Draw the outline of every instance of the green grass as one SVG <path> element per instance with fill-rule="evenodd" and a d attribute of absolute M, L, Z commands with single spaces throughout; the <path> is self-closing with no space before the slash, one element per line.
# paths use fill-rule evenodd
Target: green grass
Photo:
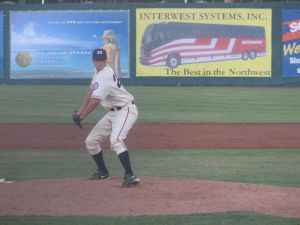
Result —
<path fill-rule="evenodd" d="M 229 213 L 212 213 L 184 215 L 149 216 L 125 217 L 115 217 L 85 216 L 87 217 L 79 216 L 60 216 L 62 217 L 54 216 L 20 216 L 16 217 L 8 216 L 0 216 L 0 224 L 7 225 L 67 225 L 71 224 L 82 225 L 300 225 L 300 219 L 292 218 L 286 218 L 275 216 L 264 215 L 259 213 L 247 212 L 231 212 Z"/>
<path fill-rule="evenodd" d="M 295 187 L 300 187 L 300 180 L 298 179 L 300 172 L 300 149 L 296 150 L 131 150 L 130 154 L 134 170 L 140 176 L 173 177 L 236 182 Z M 8 180 L 13 180 L 18 181 L 32 179 L 61 178 L 78 177 L 88 177 L 96 168 L 94 162 L 88 154 L 86 150 L 0 150 L 0 177 L 4 177 Z M 107 166 L 112 176 L 123 176 L 123 170 L 118 158 L 115 153 L 109 150 L 105 150 L 104 155 Z"/>
<path fill-rule="evenodd" d="M 300 123 L 300 106 L 299 102 L 300 88 L 253 88 L 237 87 L 233 88 L 229 87 L 166 87 L 130 86 L 126 88 L 135 96 L 135 101 L 139 110 L 139 117 L 138 122 L 153 123 L 202 123 L 215 122 L 219 123 L 228 122 L 237 122 L 296 123 Z M 78 109 L 81 105 L 89 89 L 88 85 L 84 86 L 14 86 L 0 85 L 0 123 L 56 123 L 71 122 L 71 115 L 74 109 Z M 94 122 L 100 118 L 105 112 L 100 106 L 86 120 L 86 122 Z"/>

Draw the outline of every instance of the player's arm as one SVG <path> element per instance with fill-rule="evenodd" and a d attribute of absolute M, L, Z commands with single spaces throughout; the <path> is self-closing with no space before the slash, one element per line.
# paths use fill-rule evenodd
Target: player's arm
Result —
<path fill-rule="evenodd" d="M 80 119 L 83 119 L 91 112 L 97 107 L 100 102 L 100 99 L 96 98 L 90 98 L 90 101 L 89 101 L 87 106 L 80 115 Z"/>
<path fill-rule="evenodd" d="M 82 114 L 85 110 L 87 107 L 91 99 L 91 98 L 93 91 L 94 90 L 90 89 L 85 99 L 85 100 L 82 105 L 78 112 L 78 114 Z"/>
<path fill-rule="evenodd" d="M 96 108 L 100 101 L 100 99 L 95 98 L 91 98 L 92 94 L 93 94 L 93 90 L 91 88 L 81 108 L 80 107 L 80 111 L 74 111 L 73 116 L 72 114 L 73 121 L 75 124 L 81 128 L 82 128 L 81 121 L 91 112 Z"/>

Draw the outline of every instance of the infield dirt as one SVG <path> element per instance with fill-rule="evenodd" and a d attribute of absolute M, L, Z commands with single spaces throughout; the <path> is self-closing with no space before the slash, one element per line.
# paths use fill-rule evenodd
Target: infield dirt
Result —
<path fill-rule="evenodd" d="M 249 124 L 245 123 L 221 124 L 150 124 L 145 124 L 137 123 L 130 132 L 125 142 L 129 149 L 296 149 L 300 148 L 300 124 Z M 94 124 L 83 124 L 84 128 L 80 129 L 73 124 L 60 124 L 0 124 L 0 134 L 1 140 L 0 145 L 0 149 L 85 149 L 85 139 Z M 108 148 L 110 144 L 106 141 L 103 145 L 103 148 Z"/>

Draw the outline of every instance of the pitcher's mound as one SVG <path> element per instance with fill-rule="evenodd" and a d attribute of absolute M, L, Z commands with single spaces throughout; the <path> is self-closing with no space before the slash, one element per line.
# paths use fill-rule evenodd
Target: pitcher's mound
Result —
<path fill-rule="evenodd" d="M 292 188 L 238 183 L 220 182 L 201 180 L 168 178 L 148 177 L 141 177 L 141 182 L 138 186 L 129 188 L 121 188 L 122 177 L 111 177 L 104 180 L 91 181 L 86 178 L 32 180 L 6 184 L 4 183 L 0 184 L 0 190 L 1 194 L 0 203 L 0 215 L 51 215 L 55 216 L 64 215 L 78 215 L 85 216 L 89 215 L 106 216 L 127 216 L 200 213 L 235 211 L 251 211 L 280 216 L 285 217 L 296 217 L 300 218 L 300 188 Z"/>

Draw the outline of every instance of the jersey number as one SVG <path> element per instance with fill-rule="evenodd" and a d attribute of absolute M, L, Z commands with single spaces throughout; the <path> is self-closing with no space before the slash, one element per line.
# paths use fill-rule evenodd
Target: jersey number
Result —
<path fill-rule="evenodd" d="M 120 88 L 121 87 L 121 83 L 117 76 L 114 74 L 113 75 L 114 82 L 117 82 L 117 87 Z"/>

